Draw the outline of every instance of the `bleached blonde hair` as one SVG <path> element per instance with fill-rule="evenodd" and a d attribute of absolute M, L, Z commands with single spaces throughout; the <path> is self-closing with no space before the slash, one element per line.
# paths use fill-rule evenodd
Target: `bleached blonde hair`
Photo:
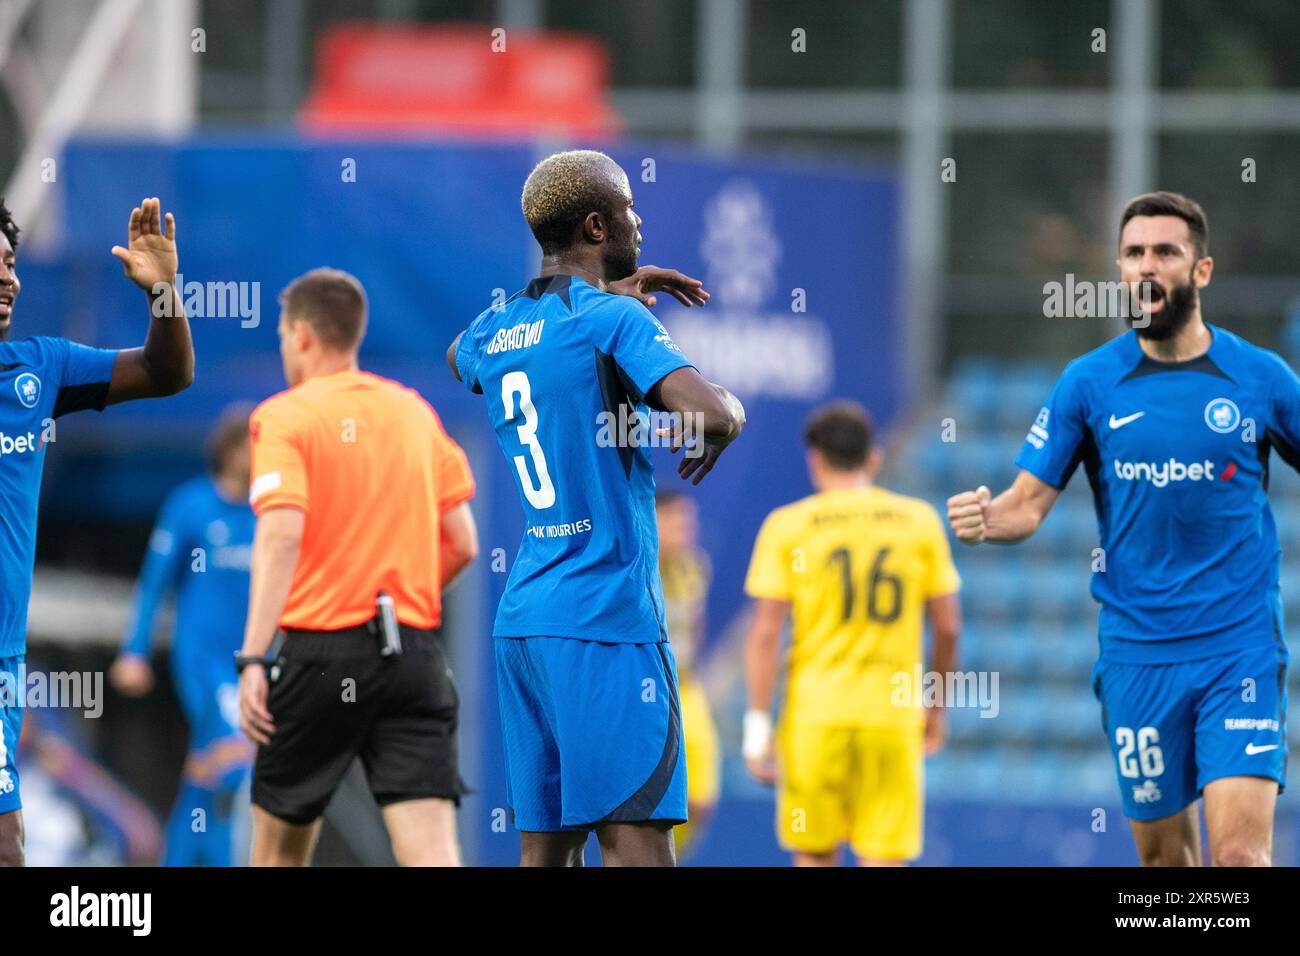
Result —
<path fill-rule="evenodd" d="M 626 188 L 626 175 L 611 157 L 597 150 L 571 150 L 551 155 L 537 164 L 525 181 L 521 198 L 522 211 L 531 230 L 545 253 L 568 246 L 576 227 L 593 211 L 612 215 L 614 202 Z"/>

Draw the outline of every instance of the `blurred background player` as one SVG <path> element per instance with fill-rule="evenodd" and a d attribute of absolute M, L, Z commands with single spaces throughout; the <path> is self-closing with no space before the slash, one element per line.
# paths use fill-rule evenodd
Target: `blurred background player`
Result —
<path fill-rule="evenodd" d="M 663 588 L 665 621 L 677 664 L 687 778 L 688 822 L 676 828 L 674 833 L 678 855 L 683 859 L 700 839 L 717 803 L 720 789 L 721 761 L 717 730 L 706 693 L 695 669 L 706 635 L 706 603 L 713 573 L 708 554 L 698 546 L 698 509 L 694 499 L 678 491 L 660 487 L 656 492 L 656 510 L 659 539 L 659 570 Z"/>
<path fill-rule="evenodd" d="M 114 686 L 127 696 L 143 696 L 155 683 L 149 656 L 156 615 L 168 590 L 176 591 L 176 617 L 170 656 L 173 678 L 189 727 L 189 748 L 183 769 L 182 785 L 167 826 L 163 864 L 170 866 L 225 866 L 245 864 L 249 811 L 244 793 L 255 748 L 239 729 L 238 680 L 232 660 L 240 645 L 248 604 L 249 572 L 255 519 L 248 505 L 249 477 L 248 406 L 228 407 L 209 438 L 209 473 L 180 485 L 166 499 L 153 532 L 141 574 L 127 640 L 109 675 Z"/>
<path fill-rule="evenodd" d="M 24 765 L 23 776 L 24 797 L 29 806 L 38 806 L 41 811 L 25 821 L 25 857 L 29 866 L 140 866 L 157 864 L 163 837 L 157 816 L 143 800 L 97 760 L 77 731 L 75 718 L 57 708 L 35 710 L 23 721 L 20 750 Z M 42 669 L 28 656 L 29 668 Z"/>
<path fill-rule="evenodd" d="M 687 821 L 685 760 L 681 759 L 681 718 L 674 662 L 664 619 L 653 509 L 654 478 L 647 442 L 619 429 L 602 441 L 601 413 L 622 422 L 658 409 L 688 420 L 693 438 L 678 472 L 698 484 L 745 425 L 743 407 L 728 391 L 705 380 L 639 298 L 650 285 L 664 288 L 686 305 L 705 304 L 701 283 L 676 273 L 648 282 L 637 268 L 641 237 L 628 176 L 608 155 L 585 149 L 552 154 L 536 166 L 523 184 L 522 212 L 543 253 L 540 274 L 504 304 L 484 310 L 450 345 L 446 358 L 456 377 L 486 400 L 488 415 L 518 485 L 527 527 L 497 612 L 493 631 L 511 811 L 521 835 L 522 865 L 581 865 L 588 832 L 596 832 L 605 865 L 674 866 L 672 827 Z"/>
<path fill-rule="evenodd" d="M 1100 604 L 1098 660 L 1092 677 L 1123 800 L 1143 865 L 1189 866 L 1202 864 L 1197 800 L 1203 796 L 1211 857 L 1215 865 L 1271 865 L 1274 809 L 1286 772 L 1287 647 L 1284 640 L 1279 585 L 1281 550 L 1267 494 L 1270 452 L 1300 468 L 1300 377 L 1278 356 L 1202 319 L 1200 293 L 1213 277 L 1206 217 L 1199 203 L 1179 194 L 1158 191 L 1131 199 L 1121 215 L 1117 267 L 1138 308 L 1130 330 L 1068 364 L 1023 441 L 1013 485 L 994 499 L 986 486 L 950 497 L 947 514 L 955 535 L 967 544 L 1020 542 L 1037 531 L 1079 465 L 1083 463 L 1094 497 L 1103 560 L 1093 565 L 1091 593 Z"/>
<path fill-rule="evenodd" d="M 178 266 L 173 215 L 161 216 L 159 199 L 151 197 L 132 210 L 128 225 L 128 247 L 114 246 L 111 253 L 122 262 L 126 276 L 147 293 L 150 321 L 144 347 L 122 350 L 91 348 L 62 338 L 40 337 L 7 341 L 21 287 L 15 263 L 19 229 L 0 200 L 0 391 L 11 397 L 0 409 L 0 432 L 7 436 L 0 462 L 0 565 L 3 571 L 0 593 L 0 672 L 20 673 L 26 649 L 26 628 L 34 562 L 39 491 L 45 458 L 51 445 L 53 421 L 64 414 L 141 398 L 172 395 L 189 386 L 193 378 L 194 357 L 188 322 L 173 284 Z M 20 703 L 0 705 L 0 865 L 23 865 L 23 833 L 18 769 L 14 761 L 21 731 L 23 709 Z"/>
<path fill-rule="evenodd" d="M 799 866 L 836 866 L 842 845 L 848 842 L 860 865 L 900 865 L 921 855 L 925 756 L 939 752 L 946 737 L 944 708 L 921 708 L 921 688 L 914 686 L 921 669 L 926 618 L 933 628 L 930 673 L 952 674 L 960 629 L 959 582 L 941 520 L 929 504 L 872 485 L 883 458 L 872 446 L 872 423 L 865 409 L 854 402 L 835 402 L 814 411 L 805 428 L 806 462 L 815 494 L 772 512 L 759 530 L 744 588 L 756 603 L 746 651 L 749 704 L 744 723 L 743 754 L 757 780 L 778 785 L 777 836 Z M 794 614 L 785 698 L 773 764 L 771 706 L 777 677 L 780 636 L 789 613 Z M 913 691 L 900 699 L 899 686 Z"/>
<path fill-rule="evenodd" d="M 253 772 L 253 865 L 308 865 L 326 806 L 353 761 L 360 757 L 372 793 L 381 807 L 396 861 L 402 865 L 460 865 L 454 810 L 466 789 L 459 772 L 459 698 L 440 635 L 443 589 L 477 556 L 477 530 L 468 504 L 475 486 L 464 452 L 445 432 L 433 408 L 414 390 L 359 369 L 358 353 L 367 328 L 368 304 L 361 283 L 348 273 L 322 267 L 299 277 L 283 290 L 278 331 L 287 389 L 261 403 L 251 416 L 252 506 L 257 516 L 247 625 L 239 658 L 241 727 L 259 745 Z M 280 628 L 286 636 L 274 661 L 267 655 Z"/>

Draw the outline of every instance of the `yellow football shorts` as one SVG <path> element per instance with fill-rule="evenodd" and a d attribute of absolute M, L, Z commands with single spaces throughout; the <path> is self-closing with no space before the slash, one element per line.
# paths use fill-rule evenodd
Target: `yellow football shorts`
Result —
<path fill-rule="evenodd" d="M 688 806 L 708 806 L 717 803 L 720 787 L 720 764 L 718 736 L 707 698 L 698 681 L 688 677 L 680 682 L 679 693 L 687 775 Z"/>
<path fill-rule="evenodd" d="M 793 852 L 827 853 L 848 842 L 858 858 L 904 861 L 919 857 L 922 847 L 924 776 L 924 740 L 922 728 L 892 729 L 809 723 L 787 718 L 778 732 L 777 767 L 777 837 L 782 847 Z"/>

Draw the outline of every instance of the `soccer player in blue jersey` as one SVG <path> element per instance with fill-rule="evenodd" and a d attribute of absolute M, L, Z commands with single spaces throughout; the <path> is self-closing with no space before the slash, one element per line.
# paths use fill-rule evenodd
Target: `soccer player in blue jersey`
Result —
<path fill-rule="evenodd" d="M 680 415 L 672 444 L 686 448 L 678 473 L 699 483 L 744 425 L 743 407 L 728 391 L 703 379 L 648 310 L 662 290 L 689 306 L 707 299 L 698 282 L 669 270 L 637 269 L 641 225 L 625 171 L 603 153 L 583 150 L 558 153 L 537 164 L 524 185 L 521 207 L 543 254 L 540 275 L 503 305 L 483 311 L 447 350 L 453 373 L 475 392 L 483 394 L 501 449 L 518 484 L 527 525 L 496 616 L 494 634 L 510 803 L 521 837 L 522 865 L 580 865 L 588 831 L 596 831 L 606 865 L 674 865 L 672 826 L 686 821 L 685 767 L 675 664 L 668 642 L 658 564 L 652 466 L 645 440 L 657 430 L 617 422 L 647 423 L 650 409 Z"/>
<path fill-rule="evenodd" d="M 127 640 L 109 675 L 116 688 L 129 696 L 142 696 L 154 686 L 149 654 L 156 613 L 167 591 L 175 589 L 177 610 L 171 653 L 172 674 L 189 727 L 189 747 L 180 791 L 167 826 L 163 862 L 167 866 L 229 866 L 243 862 L 249 802 L 242 791 L 252 765 L 254 747 L 239 728 L 238 677 L 231 661 L 240 648 L 248 606 L 250 567 L 255 518 L 249 504 L 249 407 L 235 406 L 224 412 L 210 439 L 209 473 L 183 483 L 166 498 L 155 526 L 141 573 Z"/>
<path fill-rule="evenodd" d="M 15 303 L 21 288 L 15 264 L 19 229 L 0 200 L 0 673 L 19 675 L 26 651 L 26 618 L 33 571 L 39 488 L 45 458 L 54 437 L 54 420 L 67 413 L 143 398 L 172 395 L 187 387 L 193 379 L 194 357 L 189 327 L 173 282 L 178 266 L 173 215 L 161 216 L 159 199 L 151 197 L 130 213 L 127 247 L 114 246 L 111 253 L 123 263 L 125 275 L 148 294 L 150 323 L 143 347 L 121 350 L 92 348 L 60 338 L 38 337 L 8 341 Z M 0 707 L 0 865 L 21 865 L 23 836 L 19 775 L 14 762 L 22 720 L 22 707 L 7 701 Z"/>
<path fill-rule="evenodd" d="M 1116 765 L 1124 805 L 1143 865 L 1199 865 L 1201 858 L 1196 800 L 1203 796 L 1211 859 L 1215 865 L 1270 865 L 1275 801 L 1285 781 L 1286 650 L 1279 597 L 1280 546 L 1266 491 L 1271 450 L 1293 467 L 1300 466 L 1300 380 L 1278 356 L 1202 319 L 1199 294 L 1213 276 L 1205 214 L 1197 203 L 1176 193 L 1158 192 L 1133 198 L 1121 217 L 1118 263 L 1122 278 L 1141 306 L 1131 330 L 1069 364 L 1031 427 L 1016 463 L 1021 470 L 1010 488 L 992 500 L 986 486 L 948 499 L 948 515 L 956 536 L 966 543 L 1022 541 L 1038 528 L 1077 466 L 1083 464 L 1094 495 L 1104 562 L 1093 575 L 1091 593 L 1100 604 L 1099 657 L 1092 679 Z"/>

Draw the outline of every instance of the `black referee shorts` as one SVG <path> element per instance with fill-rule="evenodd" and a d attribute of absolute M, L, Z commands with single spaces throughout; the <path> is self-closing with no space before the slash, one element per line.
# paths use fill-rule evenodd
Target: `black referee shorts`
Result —
<path fill-rule="evenodd" d="M 269 676 L 268 708 L 276 726 L 268 744 L 258 748 L 252 779 L 252 803 L 288 823 L 306 825 L 318 819 L 354 758 L 360 757 L 373 795 L 381 806 L 414 799 L 443 798 L 457 802 L 466 789 L 458 773 L 458 696 L 437 632 L 400 626 L 403 654 L 381 657 L 379 639 L 364 626 L 342 631 L 290 631 Z"/>

